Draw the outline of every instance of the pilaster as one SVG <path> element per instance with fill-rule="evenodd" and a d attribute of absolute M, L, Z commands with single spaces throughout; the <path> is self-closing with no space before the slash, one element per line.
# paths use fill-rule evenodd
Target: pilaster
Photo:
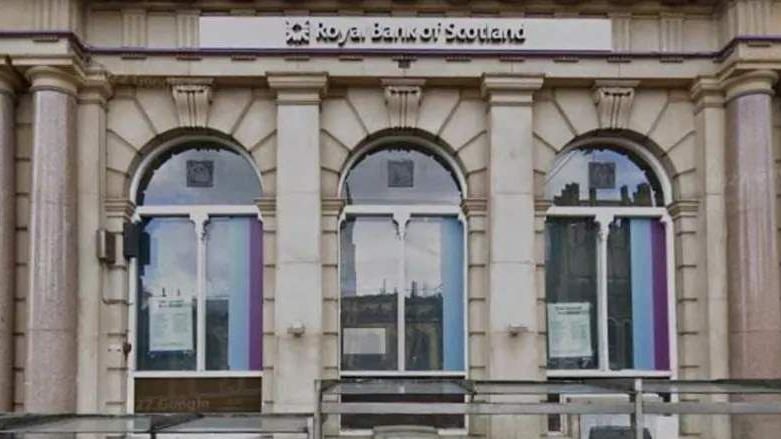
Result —
<path fill-rule="evenodd" d="M 312 394 L 314 381 L 321 376 L 323 334 L 320 171 L 320 98 L 327 84 L 326 74 L 317 73 L 275 73 L 268 76 L 268 84 L 277 93 L 277 182 L 276 215 L 277 221 L 274 319 L 277 351 L 275 356 L 274 377 L 274 412 L 305 412 L 314 410 Z"/>
<path fill-rule="evenodd" d="M 486 75 L 483 79 L 482 90 L 488 102 L 489 169 L 488 206 L 488 248 L 488 351 L 487 379 L 500 380 L 528 380 L 541 379 L 545 353 L 538 350 L 539 324 L 537 317 L 536 286 L 536 266 L 534 254 L 534 211 L 532 107 L 533 93 L 543 85 L 543 78 L 514 75 Z M 491 437 L 515 437 L 520 430 L 532 438 L 538 436 L 541 425 L 537 418 L 495 418 L 490 425 Z"/>
<path fill-rule="evenodd" d="M 0 279 L 4 279 L 0 284 L 0 412 L 13 410 L 13 388 L 14 342 L 13 342 L 15 276 L 15 232 L 16 228 L 15 165 L 16 140 L 15 135 L 15 92 L 21 84 L 20 78 L 13 69 L 0 60 Z"/>
<path fill-rule="evenodd" d="M 262 287 L 263 295 L 263 363 L 262 367 L 264 372 L 262 390 L 262 412 L 274 412 L 274 396 L 276 391 L 275 380 L 275 370 L 277 349 L 274 318 L 276 294 L 275 290 L 276 262 L 276 199 L 272 197 L 263 197 L 255 201 L 262 218 L 263 234 L 263 283 Z"/>
<path fill-rule="evenodd" d="M 101 338 L 101 299 L 103 292 L 103 267 L 97 256 L 96 248 L 98 230 L 105 230 L 104 205 L 105 171 L 106 167 L 106 102 L 112 91 L 106 75 L 98 74 L 87 79 L 78 94 L 77 165 L 78 243 L 78 371 L 77 407 L 80 412 L 99 412 L 101 408 L 101 346 L 107 346 L 110 342 Z M 115 239 L 115 235 L 107 234 L 104 239 Z"/>

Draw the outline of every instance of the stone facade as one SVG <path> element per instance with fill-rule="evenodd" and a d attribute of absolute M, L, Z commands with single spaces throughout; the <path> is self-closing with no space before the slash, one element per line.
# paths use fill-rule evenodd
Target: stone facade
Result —
<path fill-rule="evenodd" d="M 682 379 L 781 377 L 781 309 L 777 227 L 781 143 L 781 100 L 774 95 L 781 64 L 781 0 L 711 0 L 655 2 L 343 1 L 310 2 L 201 0 L 195 2 L 52 0 L 4 0 L 0 22 L 0 410 L 125 413 L 131 406 L 125 345 L 129 334 L 130 264 L 122 255 L 121 232 L 135 210 L 130 187 L 143 158 L 165 143 L 194 133 L 223 136 L 244 147 L 262 176 L 263 198 L 257 203 L 264 220 L 263 411 L 313 411 L 314 379 L 339 377 L 338 256 L 341 176 L 368 141 L 399 130 L 443 145 L 467 185 L 463 209 L 468 225 L 468 376 L 474 379 L 538 380 L 546 377 L 545 260 L 545 178 L 558 154 L 572 142 L 598 135 L 620 137 L 646 148 L 661 163 L 673 189 L 668 209 L 673 225 L 677 360 L 673 374 Z M 198 50 L 198 16 L 215 13 L 240 15 L 287 14 L 603 17 L 613 20 L 613 54 L 398 56 L 242 52 L 206 53 Z M 725 418 L 682 417 L 680 438 L 772 437 L 773 424 L 732 422 Z M 506 438 L 544 430 L 543 420 L 531 418 L 520 421 L 470 424 L 476 436 Z M 104 229 L 117 244 L 113 258 L 97 259 L 95 236 Z M 507 330 L 515 324 L 528 330 L 515 337 Z M 303 325 L 303 336 L 289 334 L 291 325 Z"/>

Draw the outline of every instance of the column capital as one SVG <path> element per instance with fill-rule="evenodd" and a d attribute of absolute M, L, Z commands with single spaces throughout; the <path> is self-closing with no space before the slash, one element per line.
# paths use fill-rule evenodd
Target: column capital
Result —
<path fill-rule="evenodd" d="M 0 94 L 7 94 L 13 96 L 23 83 L 23 78 L 11 66 L 0 60 Z"/>
<path fill-rule="evenodd" d="M 342 210 L 346 204 L 346 200 L 341 197 L 326 197 L 321 200 L 321 211 L 323 216 L 337 216 L 341 214 Z"/>
<path fill-rule="evenodd" d="M 318 104 L 325 93 L 327 88 L 328 78 L 327 73 L 323 72 L 270 72 L 267 76 L 268 85 L 272 89 L 276 91 L 278 104 L 297 105 Z"/>
<path fill-rule="evenodd" d="M 256 205 L 264 218 L 276 215 L 276 198 L 271 196 L 264 196 L 256 199 Z"/>
<path fill-rule="evenodd" d="M 87 78 L 83 81 L 83 84 L 78 94 L 78 102 L 81 104 L 99 104 L 97 105 L 105 106 L 108 100 L 113 94 L 113 88 L 106 74 L 101 73 L 100 75 L 94 75 Z"/>
<path fill-rule="evenodd" d="M 484 74 L 482 79 L 481 92 L 490 105 L 521 106 L 531 105 L 533 92 L 541 88 L 545 78 L 541 75 L 494 74 Z"/>
<path fill-rule="evenodd" d="M 31 91 L 48 90 L 52 90 L 77 96 L 79 88 L 84 80 L 78 76 L 65 70 L 59 68 L 48 66 L 35 66 L 26 71 L 26 75 L 31 84 Z"/>
<path fill-rule="evenodd" d="M 720 81 L 713 77 L 701 77 L 696 79 L 690 89 L 690 95 L 695 104 L 695 114 L 705 108 L 722 108 L 725 102 L 724 92 Z"/>
<path fill-rule="evenodd" d="M 756 94 L 765 94 L 774 95 L 774 84 L 778 81 L 779 77 L 777 73 L 771 70 L 756 70 L 736 76 L 730 77 L 722 81 L 721 85 L 725 92 L 726 102 L 745 95 Z"/>

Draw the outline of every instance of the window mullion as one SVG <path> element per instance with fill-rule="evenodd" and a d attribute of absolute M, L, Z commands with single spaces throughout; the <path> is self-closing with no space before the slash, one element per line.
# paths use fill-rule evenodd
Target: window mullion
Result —
<path fill-rule="evenodd" d="M 197 253 L 196 305 L 196 328 L 197 332 L 196 341 L 196 371 L 203 371 L 207 368 L 205 364 L 206 358 L 205 351 L 206 343 L 205 339 L 206 333 L 206 305 L 205 301 L 206 295 L 206 245 L 205 241 L 206 237 L 206 224 L 208 220 L 208 214 L 204 212 L 191 213 L 190 218 L 194 222 L 196 235 Z"/>
<path fill-rule="evenodd" d="M 599 226 L 599 230 L 597 244 L 597 267 L 598 271 L 597 282 L 597 299 L 598 341 L 599 369 L 605 371 L 609 370 L 609 345 L 608 322 L 608 294 L 607 290 L 608 276 L 607 263 L 608 257 L 607 253 L 608 251 L 607 247 L 610 225 L 613 220 L 613 216 L 608 214 L 596 215 L 596 220 Z"/>
<path fill-rule="evenodd" d="M 406 371 L 406 337 L 405 314 L 405 307 L 406 273 L 405 267 L 406 239 L 405 239 L 407 223 L 409 219 L 409 212 L 402 211 L 398 211 L 394 213 L 394 221 L 397 225 L 397 234 L 399 241 L 398 249 L 399 253 L 398 273 L 399 285 L 399 289 L 397 297 L 397 366 L 399 371 Z"/>

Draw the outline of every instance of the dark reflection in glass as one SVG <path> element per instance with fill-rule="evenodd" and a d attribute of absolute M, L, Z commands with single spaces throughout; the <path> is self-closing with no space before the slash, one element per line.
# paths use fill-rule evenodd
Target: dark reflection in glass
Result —
<path fill-rule="evenodd" d="M 261 370 L 262 306 L 261 286 L 262 282 L 261 239 L 261 226 L 256 217 L 210 217 L 206 227 L 206 370 Z"/>
<path fill-rule="evenodd" d="M 141 181 L 136 202 L 140 205 L 175 205 L 216 204 L 221 205 L 254 204 L 256 198 L 261 197 L 261 190 L 258 178 L 251 164 L 243 157 L 234 151 L 212 143 L 189 143 L 170 150 L 156 158 L 155 162 Z"/>
<path fill-rule="evenodd" d="M 144 220 L 138 265 L 137 342 L 137 370 L 193 370 L 196 366 L 196 327 L 197 291 L 196 235 L 193 224 L 188 218 L 176 217 L 160 217 Z"/>
<path fill-rule="evenodd" d="M 262 379 L 258 377 L 224 378 L 199 378 L 135 378 L 135 399 L 134 404 L 136 413 L 169 413 L 192 412 L 208 413 L 231 412 L 257 412 L 261 409 L 262 397 Z"/>
<path fill-rule="evenodd" d="M 435 155 L 405 146 L 399 147 L 382 149 L 368 154 L 361 158 L 349 172 L 346 179 L 344 191 L 347 201 L 354 204 L 409 204 L 418 203 L 441 204 L 460 204 L 461 194 L 455 177 L 446 164 Z"/>
<path fill-rule="evenodd" d="M 558 206 L 664 206 L 664 200 L 660 182 L 647 164 L 631 152 L 605 148 L 579 148 L 569 152 L 557 160 L 554 167 L 547 176 L 546 189 L 546 197 Z"/>
<path fill-rule="evenodd" d="M 548 323 L 548 369 L 593 369 L 598 367 L 597 330 L 597 248 L 598 224 L 590 218 L 553 217 L 546 220 L 546 288 Z"/>
<path fill-rule="evenodd" d="M 633 362 L 632 311 L 631 278 L 631 244 L 629 221 L 624 221 L 620 219 L 611 223 L 607 244 L 608 304 L 608 333 L 610 369 L 631 369 Z"/>
<path fill-rule="evenodd" d="M 430 426 L 441 429 L 458 429 L 465 428 L 465 417 L 460 415 L 434 415 L 422 413 L 415 415 L 341 415 L 342 429 L 371 429 L 376 426 L 395 425 L 417 425 Z M 393 402 L 448 403 L 464 403 L 464 396 L 456 394 L 413 394 L 409 393 L 404 395 L 388 394 L 362 395 L 348 394 L 341 395 L 342 402 Z"/>
<path fill-rule="evenodd" d="M 406 370 L 464 370 L 464 314 L 463 291 L 463 229 L 457 218 L 435 217 L 414 217 L 407 223 L 405 237 L 405 306 Z"/>
<path fill-rule="evenodd" d="M 358 217 L 343 221 L 341 232 L 341 292 L 342 370 L 397 370 L 397 336 L 398 294 L 402 287 L 399 282 L 400 255 L 401 247 L 395 224 L 390 217 Z"/>

